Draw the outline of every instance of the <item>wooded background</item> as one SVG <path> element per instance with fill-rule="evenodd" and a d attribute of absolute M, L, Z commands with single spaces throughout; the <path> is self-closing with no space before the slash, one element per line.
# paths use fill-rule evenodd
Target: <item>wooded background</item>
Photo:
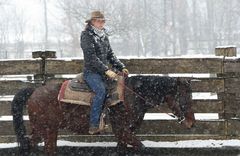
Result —
<path fill-rule="evenodd" d="M 48 50 L 50 49 L 58 51 L 57 57 L 82 57 L 79 35 L 85 26 L 85 20 L 88 19 L 91 11 L 99 9 L 105 12 L 107 20 L 106 25 L 109 29 L 111 44 L 117 56 L 129 56 L 146 57 L 186 55 L 207 54 L 213 54 L 215 46 L 228 45 L 232 44 L 240 48 L 240 15 L 240 0 L 142 0 L 133 0 L 129 1 L 125 0 L 80 0 L 76 1 L 70 0 L 53 0 L 49 1 L 45 0 L 22 0 L 21 3 L 26 3 L 25 7 L 20 7 L 16 0 L 7 0 L 9 1 L 0 0 L 0 11 L 1 15 L 0 20 L 0 58 L 31 58 L 31 52 L 38 50 Z M 38 9 L 36 14 L 32 14 L 34 5 Z"/>

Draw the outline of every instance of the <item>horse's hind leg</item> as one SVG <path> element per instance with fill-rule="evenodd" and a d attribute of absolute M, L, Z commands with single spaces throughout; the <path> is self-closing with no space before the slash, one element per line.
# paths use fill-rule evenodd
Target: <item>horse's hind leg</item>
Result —
<path fill-rule="evenodd" d="M 47 128 L 44 136 L 45 150 L 45 154 L 48 156 L 52 156 L 57 155 L 56 149 L 57 147 L 57 137 L 58 131 L 54 129 Z"/>
<path fill-rule="evenodd" d="M 118 141 L 117 146 L 116 150 L 117 148 L 117 152 L 120 156 L 123 155 L 125 156 L 127 152 L 127 143 L 124 143 L 120 141 Z"/>
<path fill-rule="evenodd" d="M 36 153 L 38 152 L 38 148 L 37 147 L 38 143 L 40 143 L 41 139 L 41 137 L 39 133 L 40 133 L 40 131 L 36 131 L 38 130 L 34 127 L 32 127 L 31 137 L 30 138 L 32 150 L 35 154 Z"/>

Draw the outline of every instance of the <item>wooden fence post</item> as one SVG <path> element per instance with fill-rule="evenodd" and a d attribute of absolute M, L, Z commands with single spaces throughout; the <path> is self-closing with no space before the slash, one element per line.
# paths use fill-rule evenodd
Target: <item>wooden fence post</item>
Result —
<path fill-rule="evenodd" d="M 240 136 L 240 124 L 239 120 L 240 114 L 240 101 L 238 100 L 240 96 L 240 72 L 239 70 L 240 66 L 240 62 L 236 59 L 227 59 L 227 57 L 230 57 L 237 56 L 237 50 L 236 46 L 224 46 L 222 47 L 216 47 L 215 52 L 216 56 L 225 56 L 223 57 L 222 72 L 222 76 L 224 79 L 224 94 L 223 98 L 224 104 L 223 114 L 225 121 L 225 133 L 226 139 L 237 138 Z"/>
<path fill-rule="evenodd" d="M 222 95 L 224 105 L 223 108 L 223 117 L 225 121 L 224 122 L 225 128 L 224 126 L 225 135 L 226 139 L 228 139 L 232 136 L 235 135 L 231 130 L 232 122 L 232 118 L 235 117 L 236 114 L 235 109 L 237 103 L 236 102 L 236 98 L 234 89 L 235 85 L 233 87 L 232 82 L 232 77 L 235 73 L 234 71 L 234 74 L 229 73 L 228 69 L 229 67 L 226 68 L 227 61 L 226 57 L 230 57 L 237 56 L 237 50 L 236 46 L 220 46 L 215 48 L 215 55 L 218 56 L 223 56 L 222 70 L 222 74 L 221 75 L 224 79 L 224 90 L 223 97 Z"/>
<path fill-rule="evenodd" d="M 56 52 L 54 51 L 34 51 L 36 52 L 32 52 L 32 58 L 41 58 L 41 62 L 40 71 L 42 73 L 34 75 L 34 80 L 38 81 L 42 81 L 43 84 L 45 84 L 47 79 L 50 75 L 49 76 L 46 72 L 46 59 L 49 58 L 56 58 Z"/>
<path fill-rule="evenodd" d="M 240 61 L 237 59 L 231 60 L 233 59 L 229 60 L 226 59 L 224 62 L 224 71 L 226 76 L 225 83 L 225 91 L 228 96 L 228 97 L 226 100 L 228 104 L 228 105 L 225 106 L 225 111 L 228 116 L 228 132 L 229 137 L 239 138 L 240 134 L 240 68 Z"/>
<path fill-rule="evenodd" d="M 237 56 L 237 47 L 235 46 L 218 46 L 220 47 L 216 47 L 215 50 L 215 55 L 218 56 L 223 56 L 230 57 Z"/>

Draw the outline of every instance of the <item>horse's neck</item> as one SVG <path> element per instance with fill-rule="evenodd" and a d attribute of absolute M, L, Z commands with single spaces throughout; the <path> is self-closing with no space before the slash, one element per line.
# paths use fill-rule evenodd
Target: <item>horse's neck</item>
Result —
<path fill-rule="evenodd" d="M 175 78 L 165 77 L 148 76 L 148 77 L 141 76 L 137 76 L 135 77 L 130 77 L 127 82 L 127 86 L 131 88 L 134 91 L 138 98 L 143 99 L 144 99 L 148 106 L 153 106 L 161 104 L 164 100 L 166 96 L 170 94 L 173 95 L 176 93 L 176 80 Z"/>
<path fill-rule="evenodd" d="M 145 81 L 147 80 L 142 79 L 139 77 L 131 77 L 127 79 L 126 84 L 127 88 L 125 89 L 129 91 L 128 92 L 127 96 L 131 96 L 134 99 L 136 107 L 141 107 L 141 109 L 145 110 L 151 107 L 153 107 L 153 102 L 155 106 L 156 101 L 154 101 L 154 92 L 152 92 L 151 87 L 148 82 L 147 84 Z"/>

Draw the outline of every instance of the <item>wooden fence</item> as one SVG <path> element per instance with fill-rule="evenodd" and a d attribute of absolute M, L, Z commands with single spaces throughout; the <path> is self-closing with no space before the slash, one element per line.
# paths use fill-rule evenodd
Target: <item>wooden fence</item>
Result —
<path fill-rule="evenodd" d="M 215 56 L 217 57 L 201 58 L 172 58 L 150 59 L 123 59 L 131 74 L 184 74 L 180 77 L 184 77 L 191 79 L 193 92 L 195 93 L 202 92 L 208 92 L 213 95 L 217 95 L 217 99 L 200 99 L 202 98 L 193 99 L 193 108 L 195 113 L 214 113 L 220 117 L 216 119 L 197 120 L 196 125 L 193 129 L 189 130 L 178 124 L 176 120 L 145 120 L 138 134 L 139 137 L 143 140 L 166 140 L 171 141 L 175 140 L 196 139 L 224 139 L 239 138 L 240 134 L 240 124 L 239 120 L 240 110 L 240 60 L 235 57 L 231 57 Z M 0 60 L 0 74 L 2 77 L 16 75 L 16 77 L 23 75 L 27 75 L 25 81 L 15 79 L 9 80 L 10 79 L 5 80 L 2 78 L 0 82 L 0 93 L 1 97 L 0 106 L 0 142 L 16 142 L 11 120 L 5 120 L 3 116 L 11 116 L 10 107 L 11 98 L 3 100 L 3 97 L 10 95 L 14 95 L 18 89 L 29 86 L 36 86 L 41 85 L 39 81 L 32 82 L 34 74 L 35 76 L 35 80 L 41 80 L 50 75 L 50 76 L 66 74 L 76 74 L 82 72 L 83 60 L 79 59 L 66 60 L 53 58 L 46 59 L 46 55 L 39 58 L 28 60 Z M 86 136 L 76 135 L 70 132 L 61 131 L 59 138 L 60 139 L 79 141 L 115 141 L 114 137 L 111 133 L 109 134 L 98 136 Z M 199 74 L 208 74 L 211 76 L 208 77 L 200 77 Z M 158 113 L 158 111 L 154 109 L 147 113 Z M 198 74 L 192 77 L 187 77 L 186 74 Z M 166 108 L 164 107 L 161 109 L 165 112 L 171 112 Z M 27 126 L 30 124 L 26 121 Z"/>

